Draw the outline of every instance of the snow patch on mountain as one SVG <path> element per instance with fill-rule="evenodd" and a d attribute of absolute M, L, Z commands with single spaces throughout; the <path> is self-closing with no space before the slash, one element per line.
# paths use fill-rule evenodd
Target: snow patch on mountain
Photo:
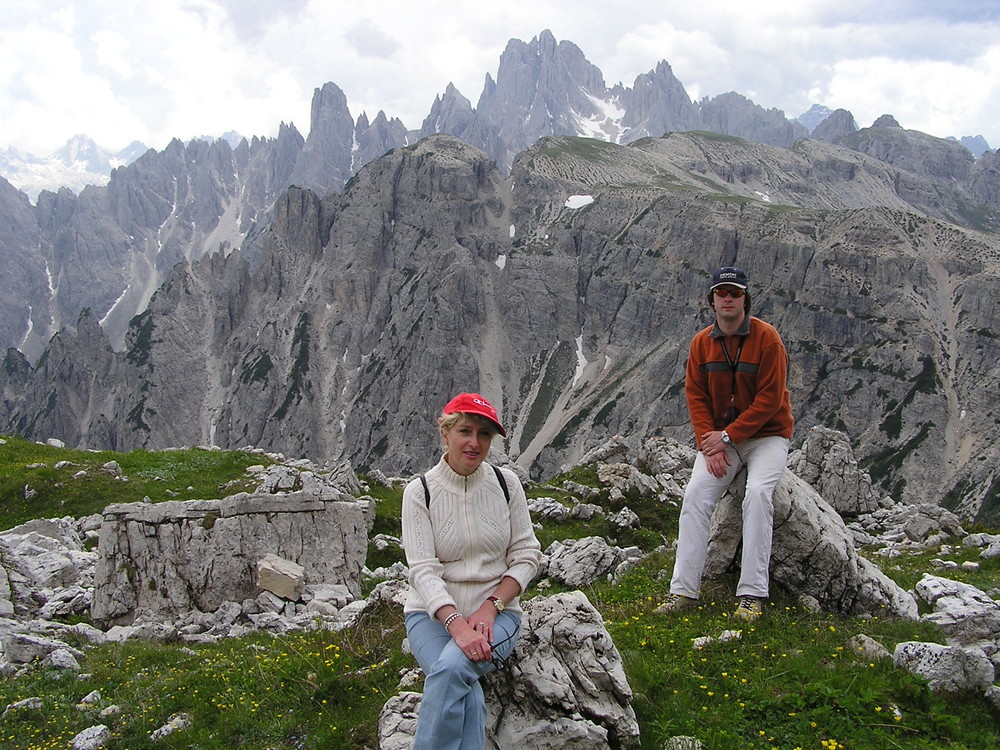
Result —
<path fill-rule="evenodd" d="M 616 98 L 608 100 L 599 99 L 585 90 L 581 89 L 584 94 L 597 108 L 598 113 L 590 117 L 585 117 L 576 112 L 573 112 L 578 134 L 583 137 L 588 137 L 621 144 L 621 139 L 626 130 L 621 124 L 626 114 Z"/>
<path fill-rule="evenodd" d="M 39 194 L 44 190 L 55 192 L 64 187 L 78 193 L 88 185 L 106 185 L 113 170 L 132 162 L 148 149 L 142 144 L 136 141 L 120 151 L 113 153 L 102 148 L 86 135 L 76 135 L 68 141 L 65 146 L 48 156 L 43 158 L 10 147 L 0 152 L 0 174 L 14 186 L 26 194 L 32 202 L 36 202 Z"/>

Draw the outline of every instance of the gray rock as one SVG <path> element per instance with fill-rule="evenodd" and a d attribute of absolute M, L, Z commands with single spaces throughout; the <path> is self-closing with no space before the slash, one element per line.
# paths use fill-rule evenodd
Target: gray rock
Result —
<path fill-rule="evenodd" d="M 774 526 L 770 572 L 772 579 L 796 593 L 813 597 L 824 610 L 854 615 L 892 616 L 917 619 L 917 606 L 913 597 L 888 578 L 877 566 L 857 554 L 852 536 L 838 513 L 809 485 L 787 470 L 774 491 Z M 738 550 L 742 533 L 741 508 L 745 479 L 738 478 L 719 504 L 714 515 L 705 574 L 712 577 L 738 565 Z"/>
<path fill-rule="evenodd" d="M 575 587 L 589 584 L 599 579 L 610 576 L 629 556 L 625 550 L 611 546 L 601 537 L 592 536 L 573 541 L 564 542 L 554 541 L 545 552 L 546 560 L 545 571 L 547 575 L 569 586 Z"/>
<path fill-rule="evenodd" d="M 877 660 L 891 657 L 890 652 L 881 644 L 865 634 L 862 633 L 850 639 L 848 643 L 852 651 L 860 654 L 867 659 Z"/>
<path fill-rule="evenodd" d="M 631 704 L 632 697 L 621 659 L 599 615 L 582 592 L 575 591 L 548 597 L 536 597 L 524 603 L 525 618 L 511 669 L 495 673 L 488 680 L 486 687 L 489 708 L 488 733 L 498 747 L 519 747 L 528 750 L 559 747 L 599 749 L 629 747 L 638 744 L 638 725 Z"/>
<path fill-rule="evenodd" d="M 696 738 L 688 736 L 679 736 L 668 739 L 662 750 L 703 750 L 703 744 Z"/>
<path fill-rule="evenodd" d="M 586 502 L 598 498 L 601 492 L 596 488 L 587 486 L 567 479 L 563 484 L 563 489 L 576 497 L 578 501 Z"/>
<path fill-rule="evenodd" d="M 44 662 L 54 668 L 71 670 L 75 672 L 80 672 L 80 665 L 77 659 L 69 649 L 65 648 L 56 648 L 46 656 Z"/>
<path fill-rule="evenodd" d="M 879 500 L 872 487 L 870 476 L 859 468 L 847 436 L 841 432 L 822 427 L 812 427 L 808 433 L 801 449 L 790 454 L 787 467 L 810 485 L 842 516 L 851 517 L 873 512 L 880 506 Z"/>
<path fill-rule="evenodd" d="M 175 733 L 191 727 L 192 725 L 192 716 L 187 713 L 179 713 L 170 717 L 167 723 L 153 731 L 150 735 L 150 740 L 156 742 L 166 739 Z"/>
<path fill-rule="evenodd" d="M 949 644 L 962 646 L 987 641 L 1000 642 L 1000 605 L 988 595 L 972 585 L 928 574 L 924 575 L 914 588 L 918 596 L 934 608 L 934 612 L 921 618 L 939 626 L 946 635 Z"/>
<path fill-rule="evenodd" d="M 83 652 L 69 646 L 64 642 L 54 639 L 23 632 L 15 632 L 0 635 L 0 641 L 4 657 L 12 663 L 25 664 L 37 659 L 43 659 L 56 650 L 63 650 L 78 660 L 83 658 Z"/>
<path fill-rule="evenodd" d="M 539 497 L 528 500 L 528 507 L 533 518 L 537 518 L 557 521 L 564 520 L 570 517 L 571 509 L 567 507 L 552 497 Z"/>
<path fill-rule="evenodd" d="M 535 597 L 523 603 L 524 617 L 520 638 L 506 670 L 495 672 L 483 679 L 488 711 L 487 748 L 519 747 L 523 750 L 555 750 L 568 747 L 577 750 L 597 750 L 638 746 L 638 724 L 630 704 L 632 696 L 620 657 L 600 617 L 582 592 L 576 591 L 549 597 Z M 388 700 L 379 717 L 379 743 L 381 750 L 410 748 L 419 712 L 420 694 L 405 690 Z"/>
<path fill-rule="evenodd" d="M 105 725 L 97 725 L 88 728 L 82 731 L 73 737 L 71 744 L 73 750 L 97 750 L 106 746 L 112 739 L 112 734 L 110 729 Z"/>
<path fill-rule="evenodd" d="M 604 510 L 601 506 L 588 503 L 580 503 L 572 508 L 569 512 L 569 516 L 575 519 L 587 521 L 604 516 L 605 514 Z"/>
<path fill-rule="evenodd" d="M 418 692 L 404 691 L 390 697 L 381 710 L 378 724 L 379 750 L 410 750 L 416 730 L 416 726 L 422 694 Z"/>
<path fill-rule="evenodd" d="M 23 699 L 7 705 L 4 709 L 1 718 L 7 718 L 9 714 L 20 711 L 30 710 L 31 711 L 39 711 L 43 708 L 42 698 L 35 696 Z"/>
<path fill-rule="evenodd" d="M 995 678 L 995 669 L 989 658 L 980 649 L 966 649 L 961 647 L 921 642 L 904 642 L 896 645 L 893 660 L 896 667 L 904 669 L 927 680 L 930 689 L 952 692 L 967 691 L 985 692 L 992 684 Z"/>
<path fill-rule="evenodd" d="M 105 509 L 95 579 L 92 615 L 96 623 L 130 623 L 140 609 L 172 616 L 194 609 L 206 612 L 214 611 L 224 602 L 255 597 L 259 592 L 254 574 L 257 561 L 269 553 L 290 560 L 303 568 L 304 584 L 337 583 L 347 586 L 355 596 L 360 594 L 360 576 L 367 549 L 368 505 L 352 501 L 326 501 L 301 491 L 282 495 L 237 495 L 221 500 L 112 505 Z"/>

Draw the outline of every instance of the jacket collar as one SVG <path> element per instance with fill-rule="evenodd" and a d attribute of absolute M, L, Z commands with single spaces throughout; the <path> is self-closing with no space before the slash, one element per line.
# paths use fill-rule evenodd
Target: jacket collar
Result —
<path fill-rule="evenodd" d="M 435 478 L 446 490 L 457 493 L 467 492 L 476 488 L 483 480 L 486 464 L 484 460 L 472 475 L 464 476 L 454 471 L 442 455 L 441 461 L 427 473 Z"/>
<path fill-rule="evenodd" d="M 740 326 L 733 335 L 740 336 L 745 336 L 749 334 L 750 330 L 751 315 L 746 315 Z M 711 332 L 708 334 L 712 338 L 722 338 L 726 336 L 719 327 L 717 321 L 713 323 Z"/>

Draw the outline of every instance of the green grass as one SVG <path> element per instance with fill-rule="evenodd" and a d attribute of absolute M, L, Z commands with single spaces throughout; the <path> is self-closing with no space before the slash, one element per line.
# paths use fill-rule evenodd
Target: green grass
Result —
<path fill-rule="evenodd" d="M 872 660 L 851 649 L 850 638 L 863 633 L 892 651 L 902 641 L 945 642 L 943 634 L 930 624 L 818 614 L 801 608 L 793 595 L 776 587 L 763 617 L 751 627 L 733 620 L 732 578 L 707 582 L 703 607 L 668 616 L 653 612 L 667 592 L 673 553 L 658 551 L 614 585 L 602 581 L 583 590 L 601 613 L 625 664 L 645 750 L 658 750 L 673 735 L 695 735 L 708 750 L 882 750 L 946 748 L 968 750 L 1000 745 L 1000 712 L 981 695 L 933 693 L 922 680 L 892 666 L 891 659 Z M 380 604 L 355 628 L 338 633 L 316 632 L 274 636 L 260 633 L 207 646 L 134 642 L 87 647 L 82 663 L 86 678 L 33 664 L 19 676 L 0 679 L 0 707 L 35 695 L 43 699 L 42 710 L 22 709 L 0 721 L 0 746 L 14 750 L 66 749 L 77 732 L 102 722 L 114 730 L 108 750 L 164 748 L 311 750 L 321 748 L 352 750 L 377 747 L 377 719 L 384 702 L 396 692 L 400 671 L 415 665 L 401 650 L 404 631 L 401 608 Z M 164 500 L 164 485 L 189 497 L 218 497 L 213 488 L 244 477 L 245 464 L 264 462 L 260 455 L 196 450 L 119 454 L 57 450 L 11 438 L 0 450 L 0 521 L 9 526 L 6 508 L 21 505 L 24 483 L 39 483 L 39 497 L 16 517 L 62 515 L 86 493 L 54 486 L 45 491 L 30 463 L 73 460 L 93 466 L 115 459 L 131 480 L 94 482 L 84 513 L 143 494 Z M 596 502 L 612 513 L 625 503 L 643 519 L 641 531 L 617 532 L 606 521 L 543 523 L 541 543 L 601 534 L 648 551 L 676 535 L 677 507 L 635 497 L 611 504 L 606 490 Z M 911 588 L 925 571 L 962 580 L 986 590 L 1000 586 L 1000 560 L 982 561 L 978 571 L 934 570 L 931 559 L 960 561 L 978 558 L 954 539 L 952 554 L 930 553 L 887 560 L 868 555 L 902 586 Z M 389 490 L 371 481 L 369 494 L 377 501 L 375 533 L 400 535 L 401 488 Z M 567 496 L 557 489 L 566 478 L 592 486 L 598 484 L 593 467 L 584 467 L 530 490 L 529 496 L 551 496 L 569 504 Z M 181 711 L 193 715 L 193 726 L 155 744 L 148 735 Z M 743 631 L 740 638 L 693 649 L 693 640 L 731 629 Z M 399 549 L 385 550 L 375 560 L 370 547 L 369 568 L 403 559 Z M 96 688 L 102 700 L 93 707 L 78 709 L 80 699 Z M 122 708 L 118 715 L 102 718 L 98 712 L 112 704 Z"/>
<path fill-rule="evenodd" d="M 29 750 L 68 748 L 74 735 L 91 725 L 104 723 L 114 730 L 110 748 L 273 748 L 324 749 L 377 747 L 377 718 L 383 704 L 396 690 L 399 670 L 411 665 L 401 652 L 402 618 L 396 608 L 381 604 L 358 628 L 336 633 L 321 631 L 278 636 L 258 634 L 205 646 L 166 645 L 135 641 L 89 648 L 85 661 L 88 678 L 80 681 L 75 674 L 48 669 L 34 669 L 22 677 L 0 681 L 0 706 L 31 696 L 43 697 L 42 709 L 15 712 L 0 722 L 0 747 Z M 156 743 L 149 735 L 179 712 L 193 716 L 192 726 Z M 83 710 L 76 706 L 91 690 L 100 690 L 101 700 Z M 115 704 L 122 712 L 106 719 L 99 712 Z"/>
<path fill-rule="evenodd" d="M 15 436 L 3 436 L 5 444 L 0 445 L 0 528 L 6 529 L 38 517 L 82 516 L 99 513 L 111 502 L 138 502 L 147 497 L 152 501 L 216 498 L 251 489 L 255 485 L 244 471 L 251 465 L 268 465 L 274 462 L 262 454 L 237 451 L 220 451 L 197 448 L 164 451 L 96 452 L 58 448 L 25 440 Z M 121 466 L 123 478 L 117 478 L 101 468 L 110 461 L 115 461 Z M 55 468 L 59 462 L 69 462 L 65 467 Z M 26 486 L 34 495 L 26 499 Z"/>
<path fill-rule="evenodd" d="M 944 642 L 940 632 L 933 625 L 895 620 L 848 618 L 803 610 L 788 592 L 775 591 L 763 617 L 750 627 L 732 617 L 734 580 L 713 581 L 706 589 L 703 606 L 674 615 L 657 615 L 653 611 L 661 599 L 650 591 L 666 592 L 666 583 L 655 579 L 658 566 L 647 564 L 629 574 L 618 587 L 597 587 L 587 593 L 601 611 L 623 659 L 635 697 L 633 702 L 642 730 L 642 747 L 653 750 L 675 735 L 697 736 L 707 749 L 749 748 L 894 750 L 900 748 L 982 748 L 995 746 L 1000 736 L 1000 714 L 980 695 L 932 694 L 920 680 L 894 667 L 890 658 L 873 660 L 851 649 L 850 639 L 859 634 L 869 635 L 892 652 L 896 642 L 909 641 Z M 721 641 L 718 637 L 726 630 L 742 630 L 739 640 Z M 693 648 L 694 639 L 708 636 L 717 639 L 700 650 Z M 672 556 L 663 556 L 662 565 L 670 569 Z"/>

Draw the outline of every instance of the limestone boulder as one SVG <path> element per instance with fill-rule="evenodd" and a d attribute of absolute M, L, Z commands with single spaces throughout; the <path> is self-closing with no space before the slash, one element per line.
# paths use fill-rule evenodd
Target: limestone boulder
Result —
<path fill-rule="evenodd" d="M 941 628 L 946 635 L 949 644 L 962 646 L 987 641 L 992 643 L 995 651 L 1000 640 L 1000 604 L 983 591 L 969 584 L 925 573 L 923 577 L 917 584 L 915 590 L 918 596 L 933 608 L 933 612 L 923 616 L 924 620 L 932 622 Z"/>
<path fill-rule="evenodd" d="M 152 504 L 137 503 L 110 505 L 104 511 L 91 612 L 95 623 L 130 625 L 139 610 L 172 617 L 192 610 L 214 612 L 225 602 L 253 599 L 260 594 L 256 564 L 270 554 L 302 567 L 302 584 L 343 584 L 355 598 L 360 596 L 360 581 L 366 555 L 369 505 L 342 494 L 332 501 L 303 491 L 280 495 L 240 494 L 220 500 L 181 501 Z"/>
<path fill-rule="evenodd" d="M 488 733 L 497 748 L 520 748 L 527 750 L 566 748 L 622 748 L 638 744 L 638 724 L 631 703 L 633 694 L 626 677 L 622 661 L 599 613 L 581 591 L 573 591 L 548 597 L 536 597 L 524 603 L 524 619 L 520 636 L 509 668 L 490 675 L 485 688 L 489 708 Z"/>
<path fill-rule="evenodd" d="M 547 549 L 545 555 L 544 572 L 550 577 L 570 586 L 576 587 L 586 585 L 614 574 L 617 568 L 639 552 L 610 545 L 602 537 L 592 536 L 572 541 L 555 541 Z"/>
<path fill-rule="evenodd" d="M 581 591 L 572 591 L 547 597 L 539 596 L 523 602 L 524 618 L 515 651 L 507 661 L 507 668 L 491 673 L 482 680 L 488 711 L 486 734 L 490 750 L 606 750 L 638 747 L 639 727 L 631 703 L 633 695 L 624 671 L 623 663 L 599 613 Z M 422 695 L 405 689 L 386 703 L 380 715 L 379 750 L 402 750 L 411 746 Z"/>
<path fill-rule="evenodd" d="M 786 469 L 774 492 L 774 526 L 770 572 L 772 580 L 801 595 L 813 597 L 823 609 L 844 614 L 890 616 L 917 619 L 917 605 L 914 597 L 896 584 L 875 565 L 858 554 L 851 534 L 839 513 L 818 494 L 814 488 Z M 713 517 L 705 575 L 711 577 L 738 568 L 742 531 L 742 504 L 745 487 L 745 475 L 739 475 L 719 504 Z"/>
<path fill-rule="evenodd" d="M 951 692 L 969 691 L 984 692 L 991 686 L 995 678 L 995 668 L 989 658 L 980 649 L 968 649 L 956 646 L 911 641 L 897 644 L 893 656 L 895 666 L 927 679 L 930 689 Z"/>
<path fill-rule="evenodd" d="M 852 449 L 847 435 L 839 431 L 819 426 L 811 428 L 801 448 L 791 453 L 787 464 L 788 468 L 814 488 L 841 515 L 851 517 L 872 512 L 880 507 L 880 498 L 873 488 L 870 476 L 860 468 Z"/>

